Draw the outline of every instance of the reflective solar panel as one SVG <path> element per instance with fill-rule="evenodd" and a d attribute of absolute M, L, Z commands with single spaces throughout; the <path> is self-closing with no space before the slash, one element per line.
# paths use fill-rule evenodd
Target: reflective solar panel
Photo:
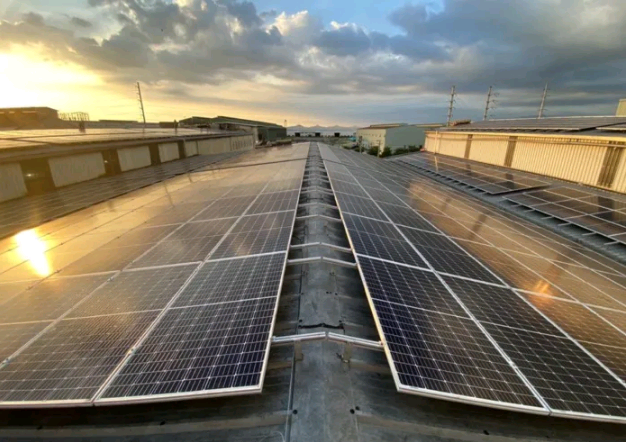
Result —
<path fill-rule="evenodd" d="M 190 265 L 188 266 L 180 266 L 150 270 L 130 271 L 120 273 L 111 281 L 101 287 L 87 300 L 71 311 L 67 317 L 72 318 L 154 310 L 162 310 L 183 285 L 197 266 Z"/>
<path fill-rule="evenodd" d="M 456 158 L 434 155 L 427 152 L 399 157 L 393 161 L 404 165 L 450 181 L 460 183 L 493 195 L 501 194 L 522 189 L 530 189 L 548 185 L 548 183 L 538 179 L 527 176 L 522 173 L 498 170 L 494 167 L 490 167 Z"/>
<path fill-rule="evenodd" d="M 605 236 L 608 243 L 614 240 L 626 243 L 626 201 L 617 195 L 613 196 L 607 193 L 600 193 L 600 191 L 575 189 L 567 187 L 557 187 L 508 197 L 508 200 L 523 207 L 560 219 L 565 223 L 576 225 Z"/>
<path fill-rule="evenodd" d="M 108 279 L 110 275 L 95 275 L 73 278 L 54 278 L 46 280 L 6 302 L 0 310 L 0 324 L 48 320 L 53 320 L 58 318 L 79 302 L 91 294 L 94 290 Z"/>
<path fill-rule="evenodd" d="M 545 231 L 505 216 L 474 201 L 467 201 L 407 169 L 394 169 L 393 161 L 380 168 L 365 166 L 355 176 L 355 181 L 368 180 L 367 194 L 373 180 L 392 190 L 394 204 L 380 200 L 374 205 L 394 222 L 436 272 L 357 254 L 358 263 L 400 391 L 445 397 L 452 391 L 466 401 L 504 408 L 516 408 L 586 419 L 623 422 L 625 410 L 624 357 L 617 349 L 623 349 L 625 335 L 590 310 L 602 311 L 624 324 L 620 310 L 626 315 L 626 286 L 613 283 L 626 282 L 621 266 L 604 266 L 604 258 L 563 239 L 556 240 Z M 486 372 L 480 377 L 485 386 L 493 383 L 499 393 L 494 395 L 492 386 L 487 393 L 441 355 L 447 352 L 459 357 L 466 348 L 471 350 L 469 358 Z M 431 345 L 442 333 L 446 340 L 440 352 L 430 352 Z M 579 194 L 565 191 L 551 194 L 557 202 Z M 352 154 L 354 166 L 348 166 L 349 171 L 371 161 Z M 402 226 L 415 215 L 422 221 L 418 229 Z M 486 339 L 484 348 L 468 340 L 479 336 Z M 355 216 L 347 214 L 339 203 L 343 219 Z M 350 198 L 337 192 L 337 200 Z M 487 363 L 497 366 L 498 370 L 489 370 Z M 397 201 L 415 208 L 397 206 Z M 463 368 L 472 366 L 466 358 Z M 506 388 L 500 388 L 503 375 Z M 524 291 L 513 291 L 506 284 Z M 424 275 L 432 275 L 426 284 Z M 371 225 L 363 230 L 376 230 Z"/>

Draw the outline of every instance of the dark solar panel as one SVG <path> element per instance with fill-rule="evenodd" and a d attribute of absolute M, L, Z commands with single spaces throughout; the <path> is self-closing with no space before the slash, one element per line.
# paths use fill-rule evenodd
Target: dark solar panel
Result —
<path fill-rule="evenodd" d="M 500 326 L 486 323 L 485 328 L 533 385 L 550 406 L 553 414 L 580 413 L 610 417 L 626 418 L 626 389 L 622 383 L 605 370 L 583 350 L 568 338 Z"/>
<path fill-rule="evenodd" d="M 52 323 L 50 321 L 44 321 L 40 322 L 35 322 L 11 324 L 0 324 L 0 334 L 1 338 L 0 343 L 0 364 L 5 361 L 5 359 L 9 357 L 16 351 Z"/>
<path fill-rule="evenodd" d="M 375 311 L 400 391 L 442 395 L 452 392 L 477 403 L 489 398 L 505 409 L 516 403 L 521 407 L 533 404 L 540 410 L 541 406 L 526 385 L 532 385 L 545 399 L 553 414 L 620 422 L 625 416 L 626 389 L 618 377 L 625 375 L 623 351 L 626 336 L 607 322 L 612 319 L 625 327 L 624 286 L 610 283 L 621 278 L 617 273 L 602 278 L 594 270 L 609 270 L 578 246 L 558 242 L 529 226 L 523 226 L 473 203 L 470 210 L 459 210 L 464 205 L 453 193 L 440 190 L 419 178 L 421 184 L 402 178 L 399 171 L 389 170 L 388 176 L 365 168 L 355 175 L 358 182 L 365 179 L 388 183 L 393 179 L 395 201 L 404 201 L 446 234 L 404 227 L 402 222 L 416 212 L 381 201 L 374 205 L 394 221 L 435 272 L 357 254 L 357 261 Z M 562 192 L 533 192 L 536 196 L 524 196 L 547 204 L 570 200 L 581 195 L 567 190 Z M 480 376 L 492 396 L 482 390 L 464 370 L 478 362 Z M 444 355 L 468 356 L 461 369 Z M 443 335 L 446 339 L 439 352 L 431 352 L 431 345 Z M 339 204 L 349 232 L 354 218 Z M 484 348 L 469 340 L 479 336 L 486 340 Z M 605 315 L 603 319 L 591 312 L 590 307 Z M 507 356 L 520 371 L 506 364 Z M 376 232 L 375 225 L 359 229 Z M 503 282 L 526 292 L 511 290 Z M 470 179 L 476 179 L 475 170 L 470 170 Z M 600 211 L 606 207 L 605 203 L 596 205 Z M 601 306 L 619 310 L 600 309 L 592 306 Z M 452 234 L 466 240 L 452 240 Z M 489 371 L 489 363 L 499 369 Z M 552 201 L 539 199 L 543 194 Z M 470 354 L 461 354 L 466 349 L 471 349 Z M 358 154 L 353 161 L 362 162 Z M 501 178 L 494 173 L 493 182 Z M 337 194 L 337 200 L 348 197 Z M 502 375 L 506 388 L 501 386 Z"/>
<path fill-rule="evenodd" d="M 391 223 L 372 220 L 345 213 L 343 218 L 354 249 L 356 253 L 421 267 L 426 267 L 425 263 Z"/>
<path fill-rule="evenodd" d="M 417 393 L 428 391 L 451 397 L 473 399 L 477 402 L 490 401 L 491 405 L 512 408 L 531 407 L 539 411 L 543 408 L 530 390 L 516 374 L 512 368 L 471 319 L 394 304 L 375 299 L 373 303 L 390 356 L 390 362 L 397 373 L 400 391 Z"/>
<path fill-rule="evenodd" d="M 342 212 L 345 212 L 367 217 L 385 221 L 386 218 L 374 202 L 370 199 L 336 192 L 336 197 Z"/>
<path fill-rule="evenodd" d="M 147 338 L 115 377 L 103 394 L 102 399 L 120 398 L 128 402 L 132 397 L 165 394 L 204 396 L 229 394 L 236 391 L 259 390 L 261 383 L 286 255 L 279 254 L 207 262 L 193 278 Z"/>
<path fill-rule="evenodd" d="M 92 398 L 117 365 L 124 357 L 133 343 L 137 340 L 157 316 L 157 312 L 130 313 L 129 314 L 62 320 L 14 357 L 0 372 L 0 405 L 9 405 L 21 402 L 81 401 L 86 402 Z"/>

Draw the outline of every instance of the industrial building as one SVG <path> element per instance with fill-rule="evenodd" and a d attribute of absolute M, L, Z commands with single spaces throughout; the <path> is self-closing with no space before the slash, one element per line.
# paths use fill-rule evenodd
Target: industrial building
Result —
<path fill-rule="evenodd" d="M 440 158 L 469 162 L 431 153 L 418 153 L 385 160 L 313 142 L 289 146 L 196 155 L 60 188 L 43 198 L 29 196 L 0 203 L 0 226 L 28 225 L 28 231 L 0 230 L 0 440 L 165 441 L 343 442 L 414 441 L 622 441 L 626 422 L 626 266 L 603 249 L 597 251 L 558 233 L 540 220 L 526 219 L 505 210 L 502 201 L 524 192 L 543 192 L 544 197 L 570 195 L 588 188 L 520 172 L 465 168 L 446 163 L 447 180 L 435 177 Z M 95 204 L 94 193 L 128 183 L 134 187 Z M 48 221 L 34 222 L 43 210 L 55 211 Z"/>
<path fill-rule="evenodd" d="M 287 128 L 277 124 L 258 121 L 241 119 L 232 117 L 220 116 L 212 118 L 194 116 L 179 121 L 181 125 L 189 127 L 209 127 L 214 129 L 229 130 L 239 130 L 253 133 L 257 143 L 273 142 L 287 137 Z"/>
<path fill-rule="evenodd" d="M 61 120 L 57 110 L 47 107 L 20 107 L 18 108 L 0 108 L 0 129 L 6 130 L 11 129 L 17 130 L 22 129 L 66 128 L 72 126 L 69 122 Z"/>
<path fill-rule="evenodd" d="M 393 151 L 399 148 L 406 148 L 409 146 L 423 146 L 425 142 L 426 132 L 444 126 L 441 124 L 378 124 L 358 129 L 356 133 L 356 138 L 359 145 L 366 149 L 372 147 L 377 147 L 381 149 L 388 147 Z"/>
<path fill-rule="evenodd" d="M 626 157 L 623 153 L 626 146 L 626 117 L 571 117 L 489 120 L 451 126 L 427 133 L 425 148 L 429 152 L 501 166 L 517 170 L 543 175 L 623 193 L 626 192 Z"/>
<path fill-rule="evenodd" d="M 89 129 L 84 132 L 74 129 L 0 131 L 0 201 L 44 193 L 54 189 L 106 176 L 114 176 L 130 171 L 199 155 L 209 155 L 248 150 L 254 147 L 252 136 L 246 132 L 204 131 L 188 129 Z"/>

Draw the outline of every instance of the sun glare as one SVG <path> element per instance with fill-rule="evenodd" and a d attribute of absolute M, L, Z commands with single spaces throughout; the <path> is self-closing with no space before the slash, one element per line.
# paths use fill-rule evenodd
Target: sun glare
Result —
<path fill-rule="evenodd" d="M 48 276 L 52 273 L 52 268 L 45 254 L 45 245 L 33 230 L 26 230 L 15 235 L 15 240 L 18 245 L 18 252 L 23 259 L 27 260 L 33 269 L 38 275 L 43 277 Z"/>

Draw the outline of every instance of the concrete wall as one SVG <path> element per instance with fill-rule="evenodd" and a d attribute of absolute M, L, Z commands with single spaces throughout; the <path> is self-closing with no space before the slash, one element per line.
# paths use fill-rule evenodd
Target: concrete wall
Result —
<path fill-rule="evenodd" d="M 589 136 L 567 137 L 556 135 L 543 135 L 525 134 L 428 132 L 425 147 L 427 151 L 506 167 L 507 151 L 509 154 L 510 168 L 519 170 L 626 193 L 626 138 L 612 137 L 593 137 Z"/>
<path fill-rule="evenodd" d="M 385 143 L 384 147 L 389 147 L 393 149 L 408 147 L 412 145 L 415 146 L 423 145 L 425 142 L 426 129 L 424 127 L 408 126 L 402 126 L 400 127 L 387 129 L 385 139 Z"/>
<path fill-rule="evenodd" d="M 25 196 L 27 192 L 27 190 L 20 165 L 17 163 L 13 163 L 7 164 L 0 165 L 0 201 L 4 201 Z"/>
<path fill-rule="evenodd" d="M 96 153 L 84 154 L 55 158 L 51 158 L 48 160 L 53 181 L 56 187 L 60 187 L 96 178 L 105 174 L 105 168 L 102 153 Z"/>
<path fill-rule="evenodd" d="M 177 143 L 167 143 L 163 144 L 158 145 L 160 161 L 163 163 L 179 159 L 179 152 Z"/>
<path fill-rule="evenodd" d="M 197 141 L 186 141 L 184 142 L 185 148 L 185 156 L 188 157 L 198 155 L 198 145 Z"/>
<path fill-rule="evenodd" d="M 250 150 L 254 147 L 253 134 L 233 137 L 208 139 L 198 141 L 198 153 L 202 155 L 210 155 L 234 151 L 246 150 Z"/>
<path fill-rule="evenodd" d="M 117 150 L 120 166 L 122 172 L 145 167 L 150 166 L 151 162 L 150 152 L 148 146 L 140 146 L 142 147 L 124 148 Z"/>

